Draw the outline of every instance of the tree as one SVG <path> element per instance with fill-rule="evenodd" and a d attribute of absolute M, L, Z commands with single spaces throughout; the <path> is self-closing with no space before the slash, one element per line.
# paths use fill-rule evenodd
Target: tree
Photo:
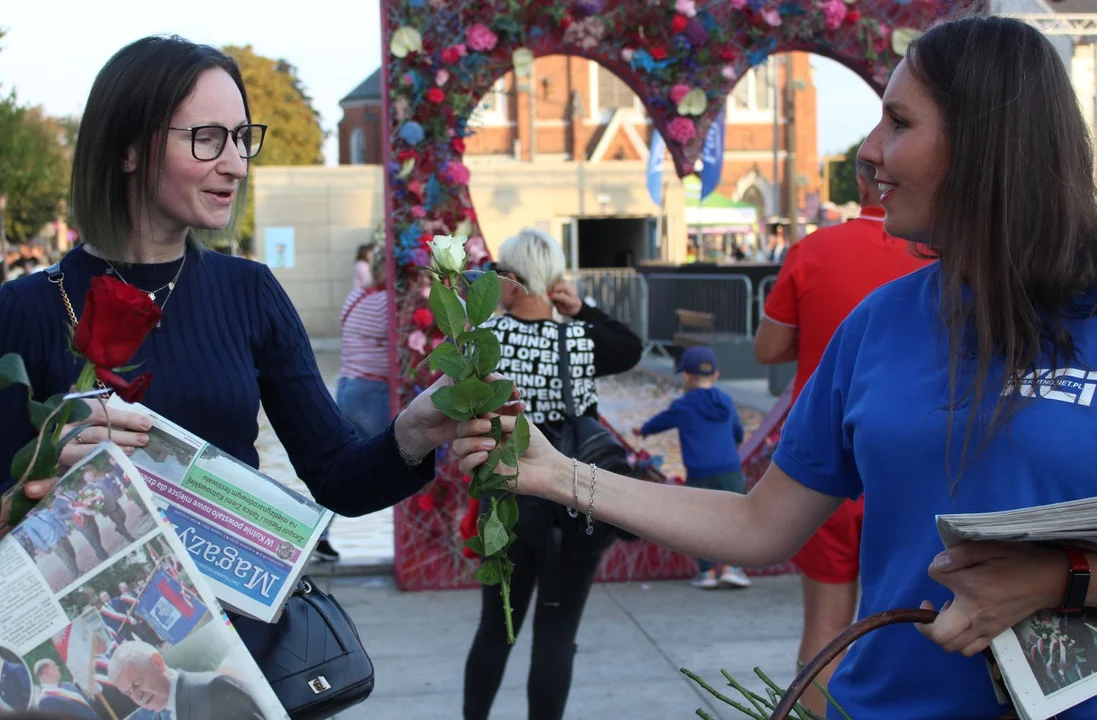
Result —
<path fill-rule="evenodd" d="M 831 202 L 840 205 L 851 202 L 859 202 L 859 191 L 856 179 L 857 163 L 857 152 L 864 141 L 863 137 L 846 150 L 844 161 L 833 163 L 830 170 L 830 196 Z"/>
<path fill-rule="evenodd" d="M 8 197 L 5 215 L 5 226 L 7 237 L 14 242 L 24 242 L 32 237 L 47 223 L 57 218 L 67 193 L 71 167 L 71 146 L 66 144 L 66 131 L 60 121 L 50 118 L 38 107 L 20 107 L 14 91 L 0 99 L 0 193 Z"/>
<path fill-rule="evenodd" d="M 296 68 L 283 59 L 275 60 L 256 54 L 251 45 L 223 47 L 224 52 L 237 60 L 248 94 L 253 122 L 268 125 L 266 137 L 260 155 L 252 161 L 253 165 L 313 165 L 323 163 L 322 147 L 325 135 L 320 123 L 320 117 L 297 74 Z M 237 235 L 242 249 L 249 250 L 254 236 L 254 198 L 248 200 L 248 209 L 238 225 Z"/>

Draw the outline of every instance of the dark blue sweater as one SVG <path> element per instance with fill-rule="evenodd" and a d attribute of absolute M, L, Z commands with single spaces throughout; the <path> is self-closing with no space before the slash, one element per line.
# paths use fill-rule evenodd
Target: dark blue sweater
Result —
<path fill-rule="evenodd" d="M 308 337 L 291 301 L 265 264 L 189 248 L 184 269 L 165 307 L 161 327 L 153 330 L 133 359 L 140 367 L 126 377 L 150 370 L 154 376 L 143 404 L 249 465 L 258 468 L 258 410 L 262 404 L 297 473 L 319 503 L 342 515 L 355 516 L 389 507 L 416 492 L 435 476 L 432 458 L 411 472 L 400 458 L 392 427 L 372 439 L 361 438 L 342 416 L 322 381 Z M 0 286 L 0 355 L 15 351 L 25 360 L 37 400 L 71 388 L 81 367 L 68 350 L 68 319 L 58 288 L 40 271 Z M 0 492 L 11 486 L 10 462 L 16 451 L 34 437 L 22 385 L 0 391 Z M 61 263 L 66 290 L 79 318 L 91 277 L 105 273 L 108 264 L 77 247 Z M 179 268 L 179 262 L 119 267 L 126 281 L 146 290 L 167 285 Z"/>
<path fill-rule="evenodd" d="M 717 387 L 692 389 L 672 403 L 668 409 L 650 419 L 641 429 L 641 435 L 652 435 L 674 428 L 679 430 L 682 457 L 688 476 L 695 478 L 708 477 L 741 470 L 738 446 L 744 440 L 744 430 L 739 416 L 731 397 Z"/>

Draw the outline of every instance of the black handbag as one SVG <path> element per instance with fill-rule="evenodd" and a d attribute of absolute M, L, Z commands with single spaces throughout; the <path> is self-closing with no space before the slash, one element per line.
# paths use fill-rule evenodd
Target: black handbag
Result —
<path fill-rule="evenodd" d="M 302 576 L 289 598 L 277 623 L 270 624 L 240 616 L 232 617 L 233 625 L 292 720 L 323 720 L 365 700 L 374 690 L 374 667 L 361 641 L 355 624 L 333 597 L 323 592 L 306 576 Z"/>

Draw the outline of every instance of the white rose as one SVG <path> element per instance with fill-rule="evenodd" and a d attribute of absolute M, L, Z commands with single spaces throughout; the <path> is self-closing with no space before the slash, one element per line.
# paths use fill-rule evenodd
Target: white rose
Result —
<path fill-rule="evenodd" d="M 440 272 L 446 274 L 460 273 L 464 271 L 466 260 L 466 253 L 464 248 L 467 238 L 462 236 L 451 236 L 435 235 L 429 243 L 432 253 L 432 257 L 435 268 Z"/>

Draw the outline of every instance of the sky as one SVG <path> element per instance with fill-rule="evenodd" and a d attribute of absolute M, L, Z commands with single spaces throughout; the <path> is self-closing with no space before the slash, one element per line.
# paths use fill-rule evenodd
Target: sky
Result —
<path fill-rule="evenodd" d="M 379 0 L 266 0 L 256 3 L 202 3 L 190 2 L 151 3 L 146 0 L 52 0 L 24 2 L 7 1 L 0 22 L 7 34 L 0 42 L 0 91 L 15 89 L 20 104 L 41 105 L 49 115 L 79 115 L 97 72 L 115 51 L 132 41 L 150 34 L 175 33 L 194 41 L 217 45 L 252 45 L 258 54 L 286 60 L 294 66 L 322 117 L 323 128 L 331 133 L 323 147 L 327 165 L 338 164 L 336 130 L 341 112 L 338 102 L 381 64 Z M 839 64 L 817 56 L 813 60 L 819 103 L 819 153 L 839 153 L 867 133 L 879 118 L 879 99 L 866 83 Z"/>

